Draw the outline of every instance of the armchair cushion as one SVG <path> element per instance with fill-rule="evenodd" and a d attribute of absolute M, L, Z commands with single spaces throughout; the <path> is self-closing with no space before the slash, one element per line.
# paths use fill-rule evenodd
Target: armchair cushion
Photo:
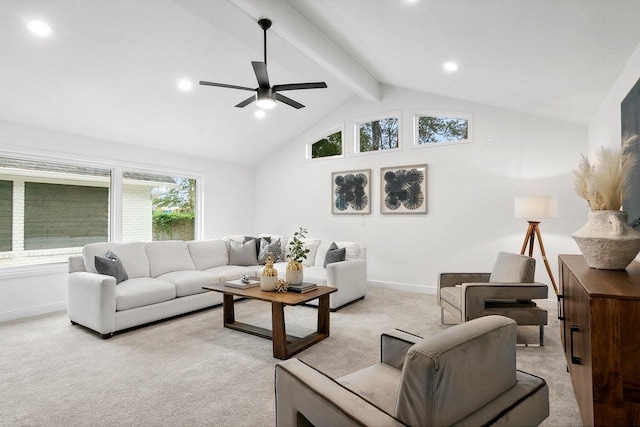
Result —
<path fill-rule="evenodd" d="M 535 269 L 535 259 L 524 255 L 504 252 L 499 252 L 488 282 L 501 282 L 524 283 L 530 283 L 534 281 Z"/>
<path fill-rule="evenodd" d="M 336 381 L 347 388 L 356 393 L 389 414 L 393 414 L 395 410 L 401 378 L 401 371 L 385 364 L 379 363 L 337 379 Z"/>
<path fill-rule="evenodd" d="M 516 322 L 502 316 L 487 316 L 445 330 L 414 345 L 407 354 L 402 373 L 402 378 L 395 415 L 407 425 L 452 425 L 481 408 L 516 384 L 515 365 Z"/>

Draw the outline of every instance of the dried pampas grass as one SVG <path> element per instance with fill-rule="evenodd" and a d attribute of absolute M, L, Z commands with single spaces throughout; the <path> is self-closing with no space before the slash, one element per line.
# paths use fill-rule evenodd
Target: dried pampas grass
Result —
<path fill-rule="evenodd" d="M 572 170 L 575 178 L 574 187 L 578 195 L 587 201 L 591 210 L 620 210 L 624 193 L 625 186 L 630 170 L 637 162 L 635 145 L 639 138 L 635 135 L 625 139 L 620 149 L 602 147 L 597 156 L 597 163 L 591 164 L 583 154 L 576 170 Z"/>

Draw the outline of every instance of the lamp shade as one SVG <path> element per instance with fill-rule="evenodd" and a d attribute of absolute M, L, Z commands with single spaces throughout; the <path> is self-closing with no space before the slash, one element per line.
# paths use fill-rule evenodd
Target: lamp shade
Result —
<path fill-rule="evenodd" d="M 558 216 L 557 196 L 526 196 L 524 197 L 516 197 L 514 201 L 514 216 L 517 218 L 535 219 L 540 218 L 553 218 Z"/>

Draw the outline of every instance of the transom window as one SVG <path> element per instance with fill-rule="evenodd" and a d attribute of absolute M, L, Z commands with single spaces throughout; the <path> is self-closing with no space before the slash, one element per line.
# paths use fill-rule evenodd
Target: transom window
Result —
<path fill-rule="evenodd" d="M 471 124 L 471 116 L 467 114 L 459 113 L 438 114 L 426 113 L 417 113 L 414 118 L 414 146 L 431 146 L 459 142 L 470 142 Z"/>
<path fill-rule="evenodd" d="M 398 117 L 387 117 L 356 124 L 356 151 L 360 153 L 369 152 L 375 152 L 398 149 L 399 147 L 399 121 Z"/>
<path fill-rule="evenodd" d="M 317 158 L 331 157 L 342 156 L 343 152 L 343 145 L 342 130 L 338 130 L 317 141 L 314 143 L 310 144 L 310 155 L 308 158 L 316 159 Z"/>

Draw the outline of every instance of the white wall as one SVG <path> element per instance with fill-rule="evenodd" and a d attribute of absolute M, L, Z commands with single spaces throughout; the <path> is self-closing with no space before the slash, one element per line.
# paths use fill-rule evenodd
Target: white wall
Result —
<path fill-rule="evenodd" d="M 588 128 L 588 143 L 590 155 L 597 151 L 601 146 L 619 148 L 621 143 L 621 119 L 620 104 L 640 77 L 640 44 L 638 46 L 618 77 L 616 81 L 599 107 L 597 112 L 591 121 Z"/>
<path fill-rule="evenodd" d="M 101 140 L 3 121 L 0 121 L 0 155 L 22 154 L 31 155 L 48 155 L 62 161 L 70 159 L 162 171 L 176 171 L 181 173 L 202 176 L 204 201 L 202 209 L 203 238 L 221 237 L 227 234 L 249 233 L 254 231 L 254 209 L 253 205 L 254 183 L 253 171 L 250 167 L 206 160 L 194 153 L 190 156 L 145 149 L 126 144 Z M 67 286 L 66 263 L 37 267 L 26 267 L 20 270 L 0 270 L 0 321 L 65 309 L 67 298 Z"/>
<path fill-rule="evenodd" d="M 435 292 L 438 274 L 447 271 L 490 271 L 498 251 L 519 252 L 527 226 L 526 220 L 513 218 L 514 197 L 534 194 L 558 196 L 559 218 L 542 220 L 541 229 L 547 256 L 557 281 L 557 254 L 562 253 L 580 253 L 570 234 L 584 224 L 587 212 L 586 205 L 574 194 L 571 170 L 587 147 L 587 131 L 586 127 L 433 95 L 391 87 L 383 87 L 383 100 L 378 103 L 367 103 L 355 98 L 261 163 L 256 169 L 256 228 L 261 232 L 291 235 L 300 225 L 308 228 L 310 237 L 357 241 L 368 247 L 368 271 L 371 284 L 421 292 Z M 379 167 L 417 164 L 428 163 L 428 215 L 384 215 L 380 213 Z M 473 142 L 459 145 L 412 149 L 412 109 L 422 109 L 471 113 L 473 117 Z M 401 151 L 363 155 L 353 155 L 354 119 L 386 111 L 402 111 Z M 372 215 L 332 215 L 330 209 L 332 197 L 330 179 L 333 171 L 372 169 Z M 305 145 L 321 138 L 337 124 L 344 124 L 345 157 L 337 159 L 305 160 Z M 537 280 L 550 283 L 536 244 L 534 255 L 537 259 Z"/>

